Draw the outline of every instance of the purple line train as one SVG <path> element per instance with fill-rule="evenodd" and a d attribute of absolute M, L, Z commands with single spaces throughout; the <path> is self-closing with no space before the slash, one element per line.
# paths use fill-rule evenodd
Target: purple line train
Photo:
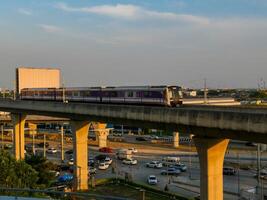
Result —
<path fill-rule="evenodd" d="M 57 101 L 74 102 L 97 103 L 125 104 L 142 105 L 151 105 L 164 106 L 175 107 L 178 105 L 182 104 L 182 88 L 178 86 L 131 86 L 129 87 L 103 87 L 63 88 L 28 88 L 22 89 L 20 95 L 20 99 L 25 100 L 36 100 Z"/>

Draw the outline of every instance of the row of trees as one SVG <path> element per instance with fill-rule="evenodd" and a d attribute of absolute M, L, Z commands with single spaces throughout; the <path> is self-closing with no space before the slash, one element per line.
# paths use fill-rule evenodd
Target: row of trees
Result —
<path fill-rule="evenodd" d="M 55 169 L 56 166 L 54 164 L 39 156 L 32 156 L 26 157 L 25 161 L 23 160 L 16 160 L 8 151 L 0 150 L 0 187 L 15 188 L 45 188 L 49 187 L 55 178 L 55 174 L 51 170 Z"/>

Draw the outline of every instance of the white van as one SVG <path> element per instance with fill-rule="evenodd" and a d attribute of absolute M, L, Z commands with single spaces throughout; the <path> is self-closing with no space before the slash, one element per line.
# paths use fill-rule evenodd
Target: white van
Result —
<path fill-rule="evenodd" d="M 173 164 L 181 162 L 180 161 L 180 157 L 175 157 L 167 156 L 169 157 L 164 157 L 162 160 L 164 166 L 167 166 Z"/>

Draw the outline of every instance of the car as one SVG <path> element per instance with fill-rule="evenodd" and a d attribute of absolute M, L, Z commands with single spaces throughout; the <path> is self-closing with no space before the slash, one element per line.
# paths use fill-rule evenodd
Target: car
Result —
<path fill-rule="evenodd" d="M 44 143 L 42 141 L 41 143 L 37 143 L 37 145 L 38 147 L 43 148 L 44 147 Z M 49 143 L 46 142 L 45 145 L 46 149 L 47 148 L 49 147 Z"/>
<path fill-rule="evenodd" d="M 55 177 L 58 177 L 60 174 L 60 172 L 55 170 L 50 170 L 49 172 L 53 174 L 54 174 Z"/>
<path fill-rule="evenodd" d="M 68 165 L 74 165 L 74 158 L 70 158 L 68 162 Z"/>
<path fill-rule="evenodd" d="M 95 155 L 95 160 L 101 162 L 99 161 L 104 161 L 108 156 L 109 155 L 100 154 L 96 156 Z"/>
<path fill-rule="evenodd" d="M 65 164 L 61 165 L 57 168 L 61 171 L 70 171 L 70 166 L 69 166 Z"/>
<path fill-rule="evenodd" d="M 151 135 L 150 138 L 152 140 L 158 140 L 159 138 L 159 137 L 155 135 Z"/>
<path fill-rule="evenodd" d="M 267 178 L 267 171 L 264 169 L 263 168 L 260 172 L 260 178 L 266 180 Z M 256 179 L 258 177 L 258 173 L 255 173 L 254 176 Z"/>
<path fill-rule="evenodd" d="M 93 159 L 89 159 L 88 162 L 88 166 L 93 167 L 95 164 L 95 160 Z"/>
<path fill-rule="evenodd" d="M 106 157 L 104 161 L 106 163 L 109 165 L 112 163 L 112 159 L 108 157 Z"/>
<path fill-rule="evenodd" d="M 69 173 L 65 173 L 64 175 L 58 177 L 58 182 L 68 182 L 73 180 L 73 175 Z"/>
<path fill-rule="evenodd" d="M 51 154 L 57 153 L 57 150 L 54 148 L 49 148 L 48 150 L 47 148 L 47 153 L 53 153 Z"/>
<path fill-rule="evenodd" d="M 112 148 L 108 147 L 103 147 L 99 149 L 99 152 L 108 153 L 112 153 L 112 151 L 113 153 Z"/>
<path fill-rule="evenodd" d="M 235 175 L 236 173 L 236 169 L 232 167 L 223 167 L 223 174 L 226 175 Z"/>
<path fill-rule="evenodd" d="M 133 153 L 137 153 L 138 152 L 137 149 L 133 148 L 131 148 L 127 149 Z"/>
<path fill-rule="evenodd" d="M 173 165 L 168 166 L 172 168 L 178 169 L 182 172 L 185 172 L 187 170 L 187 166 L 185 164 L 179 163 L 177 163 Z"/>
<path fill-rule="evenodd" d="M 163 170 L 161 171 L 161 175 L 173 175 L 177 176 L 182 172 L 178 169 L 173 168 L 169 168 L 165 170 Z"/>
<path fill-rule="evenodd" d="M 4 144 L 4 149 L 12 149 L 13 147 L 13 145 L 11 144 Z"/>
<path fill-rule="evenodd" d="M 88 170 L 89 175 L 96 174 L 96 168 L 94 167 L 89 167 Z"/>
<path fill-rule="evenodd" d="M 147 141 L 146 138 L 142 137 L 136 137 L 136 141 Z"/>
<path fill-rule="evenodd" d="M 146 167 L 153 168 L 162 168 L 163 166 L 161 162 L 157 161 L 152 161 L 148 163 L 146 163 Z"/>
<path fill-rule="evenodd" d="M 102 170 L 104 170 L 108 169 L 109 165 L 107 163 L 103 162 L 101 162 L 100 164 L 99 162 L 98 168 Z"/>
<path fill-rule="evenodd" d="M 131 159 L 125 159 L 121 162 L 124 164 L 131 165 L 137 165 L 137 160 L 135 159 L 129 158 Z"/>
<path fill-rule="evenodd" d="M 246 146 L 256 147 L 257 145 L 257 143 L 249 142 L 245 143 Z"/>
<path fill-rule="evenodd" d="M 148 184 L 151 185 L 156 185 L 158 182 L 157 177 L 154 175 L 149 175 L 147 179 Z"/>
<path fill-rule="evenodd" d="M 64 152 L 66 153 L 64 154 L 71 155 L 73 154 L 73 150 L 68 150 Z"/>

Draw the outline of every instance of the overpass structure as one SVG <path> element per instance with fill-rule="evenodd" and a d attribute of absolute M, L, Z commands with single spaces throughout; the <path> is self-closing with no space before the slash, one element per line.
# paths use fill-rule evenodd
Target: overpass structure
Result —
<path fill-rule="evenodd" d="M 25 122 L 26 115 L 32 114 L 58 117 L 62 117 L 70 119 L 73 132 L 74 157 L 75 165 L 79 167 L 75 170 L 75 177 L 81 176 L 76 189 L 88 189 L 87 156 L 87 138 L 90 121 L 103 122 L 99 126 L 100 129 L 105 127 L 105 123 L 110 122 L 140 127 L 155 128 L 177 132 L 181 132 L 195 135 L 193 138 L 198 152 L 200 165 L 200 175 L 201 179 L 200 184 L 201 200 L 223 200 L 223 176 L 222 171 L 225 152 L 230 138 L 233 139 L 263 143 L 267 143 L 267 109 L 248 108 L 236 107 L 190 106 L 184 106 L 176 108 L 141 106 L 121 105 L 99 104 L 63 103 L 56 102 L 0 100 L 0 111 L 12 112 L 12 119 L 14 124 L 15 144 L 15 155 L 17 159 L 24 159 L 24 131 L 23 127 Z"/>

